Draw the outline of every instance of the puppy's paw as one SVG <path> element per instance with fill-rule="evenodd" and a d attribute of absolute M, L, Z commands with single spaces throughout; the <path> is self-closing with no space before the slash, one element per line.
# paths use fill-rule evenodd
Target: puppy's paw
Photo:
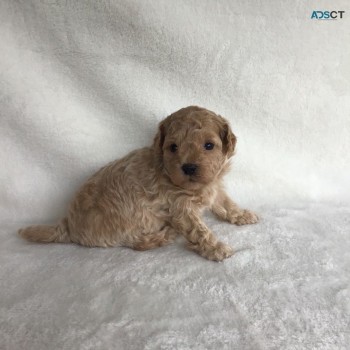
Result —
<path fill-rule="evenodd" d="M 242 212 L 230 221 L 234 224 L 239 225 L 254 224 L 258 222 L 259 220 L 258 216 L 253 212 L 248 210 L 242 210 Z"/>
<path fill-rule="evenodd" d="M 205 258 L 209 260 L 216 261 L 221 261 L 232 256 L 234 252 L 232 248 L 228 245 L 224 243 L 220 242 L 219 242 L 212 246 L 210 246 L 206 245 L 205 247 L 197 245 L 198 244 L 190 244 L 189 247 L 191 250 L 195 251 L 200 255 Z"/>
<path fill-rule="evenodd" d="M 213 251 L 211 251 L 207 258 L 210 260 L 217 261 L 221 261 L 232 256 L 234 252 L 232 248 L 228 245 L 224 243 L 220 242 L 218 242 L 214 248 Z"/>

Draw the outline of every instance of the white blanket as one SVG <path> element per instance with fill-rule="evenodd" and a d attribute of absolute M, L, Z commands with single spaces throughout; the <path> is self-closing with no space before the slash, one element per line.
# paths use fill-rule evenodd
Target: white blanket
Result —
<path fill-rule="evenodd" d="M 350 9 L 347 0 L 314 2 L 304 1 L 285 2 L 281 1 L 117 1 L 1 0 L 0 5 L 0 277 L 0 349 L 347 349 L 349 344 L 350 294 L 350 180 Z M 259 225 L 237 228 L 208 217 L 208 223 L 215 233 L 238 250 L 237 254 L 222 264 L 211 263 L 185 250 L 180 241 L 173 246 L 139 254 L 127 249 L 86 249 L 70 245 L 35 245 L 23 241 L 15 234 L 19 226 L 31 223 L 54 222 L 64 215 L 68 202 L 79 185 L 98 168 L 136 148 L 151 144 L 159 120 L 179 108 L 193 104 L 206 107 L 228 118 L 239 141 L 232 169 L 226 180 L 227 190 L 240 205 L 259 211 L 263 219 Z M 343 18 L 332 20 L 311 19 L 312 10 L 344 10 Z"/>

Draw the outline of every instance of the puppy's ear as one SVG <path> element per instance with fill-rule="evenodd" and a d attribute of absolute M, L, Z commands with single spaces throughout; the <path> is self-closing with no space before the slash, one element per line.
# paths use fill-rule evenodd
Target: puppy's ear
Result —
<path fill-rule="evenodd" d="M 227 120 L 226 120 L 220 116 L 219 122 L 220 130 L 220 137 L 222 141 L 223 145 L 223 151 L 227 156 L 229 159 L 232 155 L 233 156 L 237 140 L 235 135 L 233 133 L 229 124 Z"/>
<path fill-rule="evenodd" d="M 165 138 L 165 124 L 163 120 L 159 125 L 158 127 L 158 131 L 154 139 L 153 143 L 153 147 L 155 151 L 161 153 Z"/>

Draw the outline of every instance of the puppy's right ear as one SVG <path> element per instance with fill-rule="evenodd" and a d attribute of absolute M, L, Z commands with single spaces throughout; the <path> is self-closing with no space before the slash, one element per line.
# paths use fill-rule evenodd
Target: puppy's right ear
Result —
<path fill-rule="evenodd" d="M 165 121 L 163 121 L 159 124 L 158 129 L 158 131 L 154 139 L 153 143 L 153 147 L 156 152 L 162 153 L 162 148 L 164 143 L 165 137 Z"/>

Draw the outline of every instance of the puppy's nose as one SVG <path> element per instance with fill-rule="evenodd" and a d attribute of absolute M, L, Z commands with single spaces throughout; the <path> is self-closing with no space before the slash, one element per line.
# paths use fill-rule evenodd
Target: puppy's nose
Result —
<path fill-rule="evenodd" d="M 193 164 L 183 164 L 182 169 L 185 175 L 194 175 L 196 171 L 197 167 L 197 165 Z"/>

